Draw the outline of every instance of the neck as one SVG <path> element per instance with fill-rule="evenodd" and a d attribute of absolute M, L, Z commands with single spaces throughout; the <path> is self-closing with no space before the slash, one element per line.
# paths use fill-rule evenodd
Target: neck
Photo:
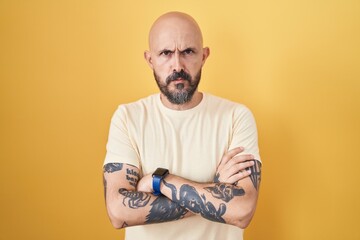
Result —
<path fill-rule="evenodd" d="M 203 97 L 203 94 L 200 92 L 196 91 L 193 96 L 192 98 L 189 102 L 182 104 L 174 104 L 168 101 L 167 97 L 161 93 L 160 96 L 161 101 L 164 105 L 166 107 L 173 110 L 182 111 L 187 110 L 193 108 L 198 105 L 201 101 Z"/>

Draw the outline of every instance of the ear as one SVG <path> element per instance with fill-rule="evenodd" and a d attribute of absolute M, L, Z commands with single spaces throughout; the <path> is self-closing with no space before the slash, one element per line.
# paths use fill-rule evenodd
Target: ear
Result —
<path fill-rule="evenodd" d="M 207 58 L 209 57 L 210 53 L 210 49 L 207 47 L 203 48 L 202 65 L 202 67 L 205 63 Z"/>
<path fill-rule="evenodd" d="M 151 56 L 151 52 L 147 50 L 145 51 L 144 52 L 144 57 L 150 68 L 153 69 L 153 66 Z"/>

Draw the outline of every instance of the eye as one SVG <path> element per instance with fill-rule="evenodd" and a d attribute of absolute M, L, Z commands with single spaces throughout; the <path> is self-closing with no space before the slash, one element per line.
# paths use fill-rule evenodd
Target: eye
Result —
<path fill-rule="evenodd" d="M 193 50 L 189 48 L 190 49 L 186 49 L 182 52 L 186 55 L 189 55 L 194 53 L 194 51 Z"/>
<path fill-rule="evenodd" d="M 169 50 L 165 50 L 161 52 L 160 55 L 168 56 L 172 54 L 173 53 Z"/>

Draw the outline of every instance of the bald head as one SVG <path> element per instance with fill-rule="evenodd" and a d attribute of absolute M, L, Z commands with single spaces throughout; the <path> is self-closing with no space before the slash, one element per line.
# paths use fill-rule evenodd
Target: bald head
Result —
<path fill-rule="evenodd" d="M 149 35 L 149 50 L 144 52 L 144 56 L 148 64 L 153 71 L 155 79 L 158 85 L 162 95 L 162 102 L 168 107 L 174 109 L 188 109 L 197 105 L 201 101 L 202 96 L 197 90 L 201 77 L 201 70 L 210 52 L 208 47 L 203 48 L 203 43 L 201 31 L 195 20 L 190 16 L 184 13 L 176 12 L 169 12 L 159 17 L 152 26 Z"/>
<path fill-rule="evenodd" d="M 187 41 L 191 41 L 199 47 L 203 47 L 203 40 L 201 31 L 199 26 L 195 20 L 189 15 L 184 13 L 178 12 L 168 12 L 159 17 L 153 24 L 149 33 L 149 47 L 152 51 L 156 46 L 166 44 L 166 42 L 173 41 L 182 42 Z"/>

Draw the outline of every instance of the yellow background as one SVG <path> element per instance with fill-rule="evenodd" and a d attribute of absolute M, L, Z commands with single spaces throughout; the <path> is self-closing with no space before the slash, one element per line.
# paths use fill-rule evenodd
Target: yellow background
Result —
<path fill-rule="evenodd" d="M 252 109 L 258 124 L 261 153 L 264 163 L 262 184 L 257 212 L 245 235 L 247 239 L 299 240 L 304 239 L 360 239 L 359 223 L 360 219 L 360 160 L 359 156 L 360 130 L 360 2 L 355 0 L 299 1 L 162 1 L 68 0 L 50 1 L 0 0 L 0 124 L 0 239 L 122 239 L 123 231 L 114 230 L 108 221 L 104 205 L 102 183 L 102 167 L 110 118 L 118 104 L 132 101 L 158 91 L 151 72 L 143 58 L 143 52 L 147 47 L 147 32 L 154 19 L 162 13 L 172 10 L 184 11 L 194 16 L 202 27 L 205 44 L 211 48 L 211 54 L 203 71 L 201 90 L 244 103 Z"/>

